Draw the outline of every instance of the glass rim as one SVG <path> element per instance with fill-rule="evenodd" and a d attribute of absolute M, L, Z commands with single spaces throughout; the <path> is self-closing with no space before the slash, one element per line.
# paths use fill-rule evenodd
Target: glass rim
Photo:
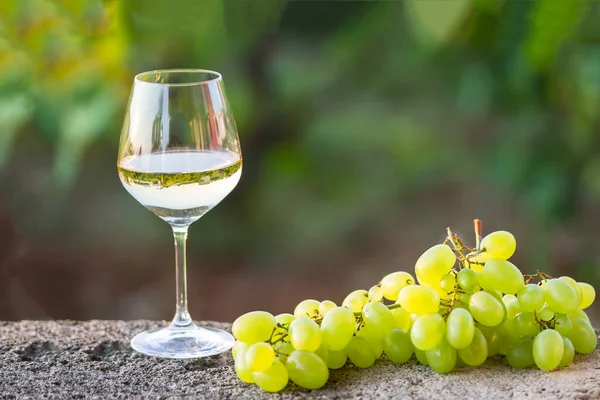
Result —
<path fill-rule="evenodd" d="M 165 86 L 191 86 L 204 85 L 221 81 L 223 76 L 218 72 L 206 69 L 184 68 L 177 68 L 175 69 L 160 69 L 142 72 L 135 75 L 134 80 L 137 83 Z M 213 75 L 211 78 L 202 80 L 191 80 L 188 82 L 181 83 L 155 82 L 149 81 L 142 79 L 144 76 L 159 75 L 163 73 L 173 73 L 184 74 L 203 73 Z"/>

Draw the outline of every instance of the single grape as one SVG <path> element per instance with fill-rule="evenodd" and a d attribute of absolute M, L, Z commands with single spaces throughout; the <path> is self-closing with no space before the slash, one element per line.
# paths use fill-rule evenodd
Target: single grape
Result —
<path fill-rule="evenodd" d="M 401 307 L 399 307 L 390 310 L 393 316 L 394 320 L 394 327 L 403 330 L 407 332 L 409 331 L 412 325 L 411 314 Z"/>
<path fill-rule="evenodd" d="M 574 347 L 572 343 L 568 338 L 563 336 L 564 350 L 563 357 L 560 362 L 559 367 L 564 367 L 570 365 L 574 359 L 575 351 Z"/>
<path fill-rule="evenodd" d="M 371 302 L 378 302 L 382 300 L 383 298 L 383 294 L 384 294 L 383 290 L 380 286 L 374 285 L 376 286 L 371 287 L 369 291 L 368 292 L 368 301 Z"/>
<path fill-rule="evenodd" d="M 589 322 L 581 318 L 574 318 L 572 321 L 572 327 L 570 335 L 568 337 L 572 343 L 576 352 L 583 354 L 588 354 L 594 351 L 597 345 L 597 337 L 592 327 Z"/>
<path fill-rule="evenodd" d="M 394 329 L 389 335 L 384 338 L 383 343 L 383 349 L 388 358 L 394 362 L 400 364 L 408 361 L 414 352 L 414 347 L 411 341 L 410 336 L 408 333 L 400 329 Z"/>
<path fill-rule="evenodd" d="M 475 271 L 471 269 L 465 268 L 460 271 L 457 276 L 457 283 L 461 289 L 468 293 L 472 293 L 475 289 L 477 285 L 477 275 Z"/>
<path fill-rule="evenodd" d="M 318 325 L 311 319 L 304 317 L 297 317 L 290 325 L 289 329 L 290 343 L 298 350 L 305 350 L 310 352 L 314 352 L 321 346 L 322 340 L 321 331 Z"/>
<path fill-rule="evenodd" d="M 486 338 L 483 334 L 480 329 L 474 328 L 473 340 L 471 342 L 466 348 L 460 349 L 458 350 L 458 354 L 464 363 L 470 366 L 478 366 L 484 363 L 488 355 L 488 346 Z"/>
<path fill-rule="evenodd" d="M 574 289 L 565 281 L 558 279 L 549 279 L 543 289 L 546 304 L 558 313 L 567 314 L 577 308 L 580 302 Z"/>
<path fill-rule="evenodd" d="M 271 366 L 267 370 L 260 372 L 253 372 L 252 376 L 256 384 L 262 389 L 267 392 L 271 392 L 273 393 L 281 391 L 287 384 L 289 379 L 287 370 L 285 366 L 282 362 L 275 360 Z"/>
<path fill-rule="evenodd" d="M 499 353 L 499 350 L 502 343 L 502 338 L 498 332 L 497 327 L 490 327 L 480 324 L 476 324 L 476 328 L 479 329 L 486 339 L 488 352 L 488 357 L 491 357 Z"/>
<path fill-rule="evenodd" d="M 559 315 L 556 315 L 555 320 L 554 329 L 559 332 L 562 336 L 569 336 L 573 327 L 572 321 L 568 315 L 561 314 L 557 314 Z"/>
<path fill-rule="evenodd" d="M 533 357 L 536 365 L 541 369 L 546 371 L 550 371 L 558 367 L 564 355 L 564 343 L 560 334 L 552 329 L 546 329 L 539 333 L 535 338 L 533 344 Z"/>
<path fill-rule="evenodd" d="M 400 292 L 396 303 L 401 305 L 407 312 L 419 314 L 426 314 L 437 313 L 439 309 L 440 297 L 436 291 L 428 287 L 415 285 L 411 285 L 403 288 Z"/>
<path fill-rule="evenodd" d="M 237 318 L 232 325 L 232 332 L 235 338 L 248 344 L 253 344 L 259 342 L 264 342 L 270 339 L 274 329 L 276 326 L 276 321 L 272 314 L 262 311 L 254 311 L 245 314 Z"/>
<path fill-rule="evenodd" d="M 468 347 L 472 342 L 474 335 L 474 322 L 470 312 L 464 309 L 459 308 L 455 308 L 449 314 L 446 321 L 446 339 L 451 346 L 456 349 L 462 349 Z"/>
<path fill-rule="evenodd" d="M 583 296 L 581 288 L 575 280 L 567 276 L 564 276 L 557 278 L 569 284 L 571 287 L 576 293 L 578 300 L 578 307 L 581 302 L 583 298 Z"/>
<path fill-rule="evenodd" d="M 451 372 L 456 365 L 457 357 L 457 352 L 447 341 L 443 339 L 437 347 L 433 349 L 426 352 L 428 362 L 430 367 L 436 372 L 441 374 Z"/>
<path fill-rule="evenodd" d="M 591 325 L 591 321 L 588 315 L 581 309 L 576 309 L 571 312 L 567 314 L 571 319 L 572 320 L 575 318 L 581 318 L 585 320 Z"/>
<path fill-rule="evenodd" d="M 509 347 L 506 355 L 509 365 L 514 368 L 526 368 L 532 366 L 535 362 L 533 356 L 533 347 L 534 339 L 531 337 L 527 337 L 521 339 Z"/>
<path fill-rule="evenodd" d="M 319 301 L 311 299 L 307 299 L 300 302 L 296 307 L 293 314 L 298 318 L 302 317 L 311 318 L 316 316 L 319 314 L 318 309 L 320 305 Z"/>
<path fill-rule="evenodd" d="M 488 254 L 490 258 L 505 260 L 509 259 L 514 253 L 516 249 L 516 240 L 510 232 L 504 231 L 497 231 L 489 234 L 482 239 L 481 244 L 481 248 Z"/>
<path fill-rule="evenodd" d="M 456 256 L 450 247 L 444 244 L 440 244 L 432 247 L 420 256 L 415 265 L 415 272 L 418 280 L 422 284 L 438 285 L 442 275 L 446 274 L 454 265 L 456 261 Z"/>
<path fill-rule="evenodd" d="M 529 312 L 524 312 L 519 314 L 514 318 L 513 322 L 513 326 L 514 330 L 519 336 L 524 337 L 529 337 L 534 336 L 538 334 L 540 330 L 540 326 L 537 322 L 533 313 Z"/>
<path fill-rule="evenodd" d="M 361 312 L 364 305 L 361 300 L 355 299 L 351 299 L 349 300 L 345 300 L 342 305 L 350 310 L 354 313 L 359 313 Z"/>
<path fill-rule="evenodd" d="M 302 350 L 296 350 L 290 354 L 285 364 L 289 377 L 297 385 L 307 389 L 318 389 L 325 385 L 329 376 L 329 371 L 324 361 L 314 353 Z"/>
<path fill-rule="evenodd" d="M 415 355 L 419 363 L 428 367 L 429 363 L 427 359 L 427 355 L 425 351 L 420 350 L 416 348 L 414 348 Z"/>
<path fill-rule="evenodd" d="M 356 290 L 347 295 L 343 302 L 341 306 L 349 308 L 352 312 L 361 312 L 362 308 L 368 301 L 368 292 L 365 290 Z"/>
<path fill-rule="evenodd" d="M 291 343 L 285 342 L 279 342 L 273 345 L 276 354 L 276 358 L 283 362 L 285 362 L 285 361 L 290 354 L 295 350 Z"/>
<path fill-rule="evenodd" d="M 261 372 L 266 370 L 272 365 L 275 360 L 275 353 L 271 345 L 265 342 L 260 342 L 254 344 L 249 347 L 245 353 L 246 363 L 246 367 L 253 372 Z"/>
<path fill-rule="evenodd" d="M 254 379 L 252 375 L 252 371 L 250 369 L 247 365 L 246 360 L 246 354 L 247 348 L 240 348 L 237 352 L 237 356 L 235 360 L 234 368 L 237 376 L 245 383 L 254 383 Z"/>
<path fill-rule="evenodd" d="M 461 304 L 462 302 L 468 310 L 468 305 L 470 301 L 471 295 L 462 293 L 457 296 L 457 298 Z"/>
<path fill-rule="evenodd" d="M 349 343 L 346 349 L 348 357 L 352 363 L 358 367 L 363 368 L 367 368 L 373 365 L 376 358 L 372 351 L 371 347 L 364 337 L 358 336 L 354 336 Z"/>
<path fill-rule="evenodd" d="M 437 347 L 443 338 L 445 333 L 445 322 L 441 315 L 437 314 L 424 314 L 417 319 L 412 326 L 410 334 L 413 345 L 420 350 L 427 351 Z"/>
<path fill-rule="evenodd" d="M 367 342 L 371 349 L 375 357 L 375 358 L 379 358 L 383 352 L 383 338 L 379 329 L 372 325 L 365 323 L 360 328 L 357 332 L 357 336 L 363 337 Z"/>
<path fill-rule="evenodd" d="M 381 287 L 385 298 L 391 301 L 396 301 L 400 290 L 406 286 L 415 284 L 415 280 L 410 273 L 402 271 L 398 271 L 387 275 L 381 280 Z"/>
<path fill-rule="evenodd" d="M 321 323 L 321 328 L 322 339 L 329 350 L 339 351 L 345 348 L 354 334 L 355 330 L 356 320 L 353 313 L 348 308 L 342 307 L 337 307 L 326 314 Z"/>
<path fill-rule="evenodd" d="M 517 299 L 513 300 L 512 300 L 505 304 L 507 312 L 507 318 L 510 319 L 514 319 L 516 315 L 522 312 L 522 310 L 520 306 L 520 304 Z"/>
<path fill-rule="evenodd" d="M 474 319 L 480 323 L 487 326 L 496 326 L 503 322 L 505 315 L 504 305 L 491 294 L 485 291 L 479 291 L 472 295 L 469 304 L 469 309 Z"/>
<path fill-rule="evenodd" d="M 580 305 L 579 303 L 579 308 L 583 310 L 584 309 L 588 308 L 594 301 L 596 296 L 595 289 L 590 285 L 586 283 L 582 282 L 578 282 L 578 284 L 581 290 L 582 298 Z"/>
<path fill-rule="evenodd" d="M 543 289 L 539 285 L 535 284 L 528 284 L 520 290 L 518 296 L 518 300 L 522 311 L 528 312 L 532 312 L 538 310 L 543 307 L 545 302 Z"/>
<path fill-rule="evenodd" d="M 384 305 L 378 302 L 370 302 L 365 305 L 362 311 L 362 318 L 366 325 L 369 325 L 379 332 L 380 337 L 388 336 L 394 328 L 394 318 L 390 310 Z"/>
<path fill-rule="evenodd" d="M 503 328 L 500 333 L 502 337 L 501 344 L 499 351 L 502 354 L 506 355 L 506 352 L 510 346 L 520 340 L 521 336 L 517 333 L 514 327 L 514 319 L 508 319 L 500 326 Z"/>
<path fill-rule="evenodd" d="M 324 317 L 328 312 L 337 307 L 337 306 L 334 302 L 329 300 L 325 300 L 325 301 L 320 302 L 318 309 L 318 313 L 322 316 Z"/>
<path fill-rule="evenodd" d="M 345 349 L 338 351 L 329 350 L 329 355 L 328 359 L 326 363 L 328 368 L 331 369 L 338 369 L 342 367 L 346 364 L 347 358 L 347 353 Z"/>
<path fill-rule="evenodd" d="M 234 344 L 232 348 L 232 356 L 234 360 L 236 359 L 237 355 L 240 351 L 240 350 L 244 350 L 245 352 L 249 346 L 247 343 L 237 340 Z"/>
<path fill-rule="evenodd" d="M 293 314 L 287 313 L 283 313 L 275 316 L 275 319 L 278 324 L 288 326 L 288 328 L 290 323 L 296 318 Z"/>
<path fill-rule="evenodd" d="M 537 311 L 537 315 L 539 319 L 546 322 L 550 321 L 554 318 L 555 314 L 555 311 L 551 308 L 546 305 Z"/>
<path fill-rule="evenodd" d="M 449 273 L 442 276 L 442 277 L 439 284 L 440 288 L 446 292 L 450 292 L 455 289 L 456 281 L 456 276 L 453 274 Z"/>
<path fill-rule="evenodd" d="M 290 324 L 296 318 L 293 314 L 285 313 L 275 315 L 275 319 L 277 323 L 277 327 L 275 329 L 272 336 L 272 340 L 282 340 L 289 343 L 288 329 Z"/>
<path fill-rule="evenodd" d="M 502 298 L 503 303 L 506 305 L 511 301 L 513 300 L 517 300 L 517 298 L 515 295 L 511 294 L 505 294 Z"/>
<path fill-rule="evenodd" d="M 489 291 L 495 290 L 504 293 L 513 294 L 519 292 L 524 285 L 524 278 L 521 272 L 515 265 L 508 261 L 499 259 L 489 259 L 478 276 L 479 285 L 483 288 Z"/>
<path fill-rule="evenodd" d="M 329 352 L 325 345 L 323 343 L 314 353 L 320 357 L 327 365 L 329 357 Z"/>

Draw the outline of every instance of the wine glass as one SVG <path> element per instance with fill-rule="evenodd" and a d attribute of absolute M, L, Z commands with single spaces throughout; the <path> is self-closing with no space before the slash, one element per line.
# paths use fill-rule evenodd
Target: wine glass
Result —
<path fill-rule="evenodd" d="M 236 125 L 225 92 L 221 75 L 214 71 L 195 69 L 177 69 L 146 72 L 136 75 L 122 130 L 117 162 L 119 176 L 124 187 L 138 202 L 171 225 L 175 243 L 176 289 L 176 313 L 168 327 L 138 333 L 130 343 L 135 350 L 146 355 L 170 358 L 193 358 L 218 354 L 232 348 L 234 340 L 226 331 L 195 325 L 188 312 L 187 303 L 186 262 L 186 240 L 189 226 L 214 207 L 232 191 L 239 181 L 242 170 L 242 159 Z"/>

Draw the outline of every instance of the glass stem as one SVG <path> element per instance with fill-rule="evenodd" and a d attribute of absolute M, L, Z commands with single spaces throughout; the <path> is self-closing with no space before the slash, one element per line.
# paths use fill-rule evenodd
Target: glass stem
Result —
<path fill-rule="evenodd" d="M 176 312 L 171 325 L 173 327 L 187 327 L 194 325 L 187 308 L 187 292 L 186 269 L 186 243 L 188 230 L 188 226 L 172 226 L 173 230 L 175 247 L 176 284 Z"/>

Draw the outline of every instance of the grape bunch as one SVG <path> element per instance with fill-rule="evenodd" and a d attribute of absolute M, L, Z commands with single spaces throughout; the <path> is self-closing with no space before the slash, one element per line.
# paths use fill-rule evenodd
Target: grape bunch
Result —
<path fill-rule="evenodd" d="M 369 368 L 383 355 L 398 365 L 407 362 L 414 354 L 418 362 L 440 373 L 449 373 L 458 365 L 479 366 L 489 357 L 497 355 L 505 356 L 509 365 L 515 368 L 537 367 L 546 371 L 569 365 L 573 361 L 575 353 L 589 354 L 597 347 L 597 336 L 584 310 L 595 300 L 595 290 L 591 285 L 565 277 L 554 278 L 543 272 L 525 276 L 508 260 L 516 250 L 516 240 L 510 232 L 498 231 L 481 238 L 481 221 L 475 220 L 476 247 L 469 247 L 448 228 L 446 241 L 425 251 L 417 261 L 415 267 L 416 282 L 411 274 L 401 271 L 391 273 L 368 290 L 355 290 L 346 297 L 340 307 L 331 301 L 304 300 L 298 304 L 292 314 L 286 313 L 275 316 L 265 311 L 255 311 L 242 315 L 233 323 L 232 331 L 236 341 L 232 351 L 237 375 L 245 383 L 255 383 L 266 392 L 277 392 L 285 388 L 290 380 L 300 387 L 317 390 L 327 383 L 330 369 L 339 369 L 349 362 L 360 368 Z"/>

